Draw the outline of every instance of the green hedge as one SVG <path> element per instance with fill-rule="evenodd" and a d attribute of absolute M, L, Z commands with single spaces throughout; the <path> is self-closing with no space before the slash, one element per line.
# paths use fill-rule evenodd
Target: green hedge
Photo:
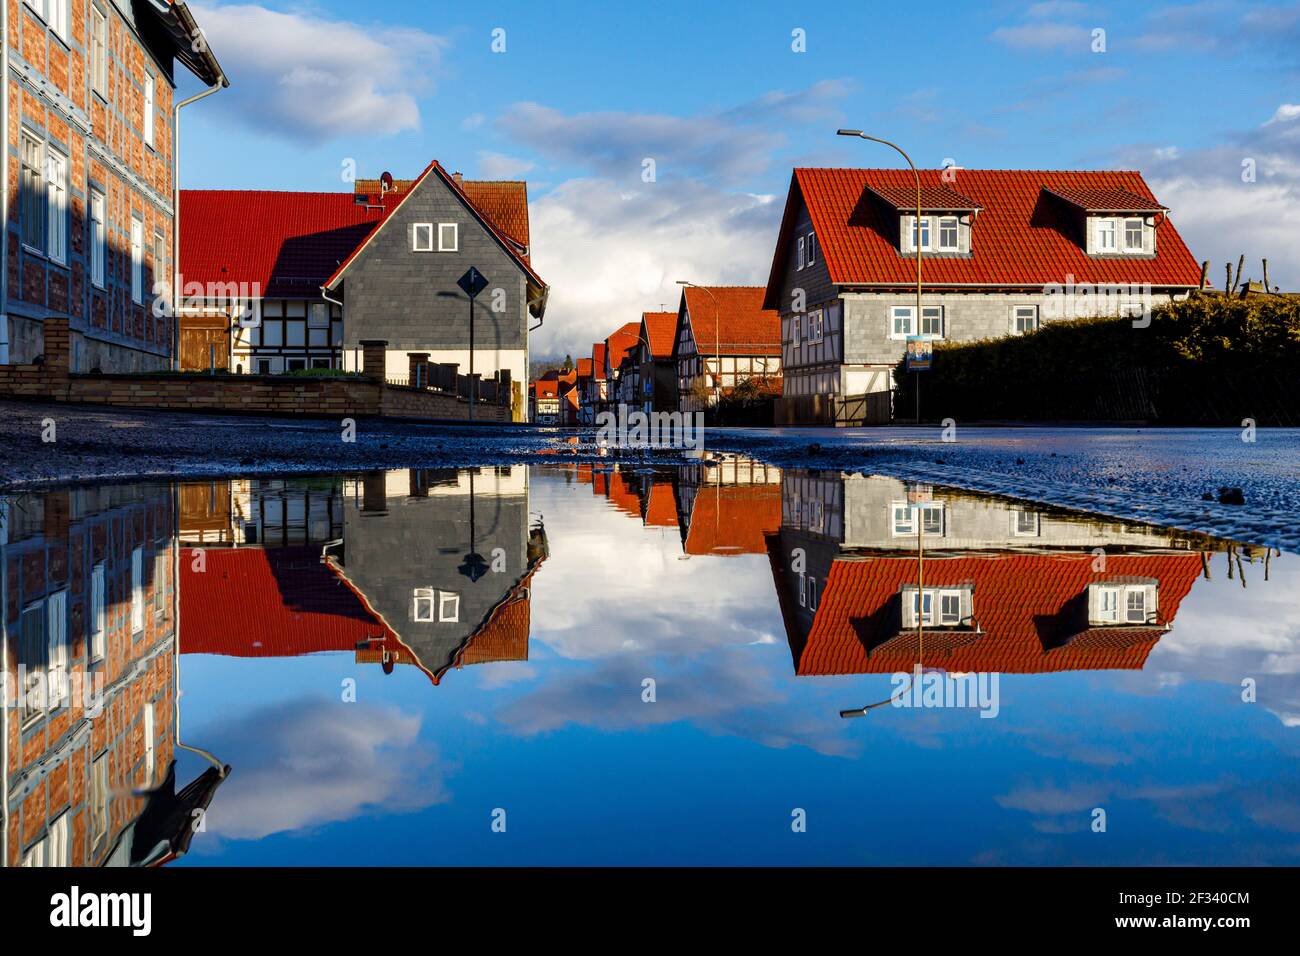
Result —
<path fill-rule="evenodd" d="M 1173 424 L 1237 425 L 1246 416 L 1262 424 L 1300 424 L 1300 297 L 1262 296 L 1245 299 L 1203 295 L 1157 307 L 1146 328 L 1135 328 L 1131 318 L 1104 318 L 1049 322 L 1038 331 L 1022 336 L 963 343 L 936 343 L 932 371 L 907 374 L 902 363 L 894 370 L 898 390 L 896 406 L 908 416 L 915 404 L 914 384 L 919 376 L 923 418 L 1034 420 L 1142 420 Z"/>

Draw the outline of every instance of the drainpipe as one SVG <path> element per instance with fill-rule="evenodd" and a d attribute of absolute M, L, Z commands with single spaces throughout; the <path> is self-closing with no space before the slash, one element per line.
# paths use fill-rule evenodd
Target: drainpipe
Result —
<path fill-rule="evenodd" d="M 326 286 L 321 286 L 321 296 L 327 302 L 339 306 L 342 319 L 344 332 L 346 338 L 346 317 L 344 311 L 344 303 L 340 300 L 331 298 L 329 294 Z M 340 342 L 340 358 L 344 360 L 344 347 Z M 357 367 L 356 370 L 360 372 L 360 360 L 358 359 L 356 363 Z"/>
<path fill-rule="evenodd" d="M 9 342 L 7 309 L 8 293 L 8 275 L 7 264 L 8 242 L 9 204 L 8 171 L 9 153 L 7 134 L 9 126 L 8 116 L 9 110 L 8 86 L 9 62 L 8 31 L 8 5 L 5 1 L 0 29 L 0 87 L 0 120 L 3 124 L 3 137 L 0 141 L 0 193 L 4 193 L 0 205 L 0 243 L 3 247 L 0 257 L 0 364 L 9 364 Z"/>
<path fill-rule="evenodd" d="M 173 239 L 172 247 L 173 269 L 171 294 L 173 318 L 171 365 L 173 370 L 179 370 L 179 323 L 182 298 L 180 285 L 179 244 L 181 217 L 179 194 L 180 146 L 180 109 L 229 86 L 229 80 L 222 73 L 218 83 L 176 104 L 173 109 Z"/>

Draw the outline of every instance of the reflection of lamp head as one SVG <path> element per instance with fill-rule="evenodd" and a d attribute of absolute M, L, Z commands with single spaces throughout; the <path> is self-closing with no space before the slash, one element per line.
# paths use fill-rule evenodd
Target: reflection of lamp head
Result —
<path fill-rule="evenodd" d="M 489 565 L 486 559 L 480 554 L 476 552 L 470 552 L 465 557 L 464 561 L 458 567 L 458 572 L 475 582 L 484 576 L 489 571 Z"/>

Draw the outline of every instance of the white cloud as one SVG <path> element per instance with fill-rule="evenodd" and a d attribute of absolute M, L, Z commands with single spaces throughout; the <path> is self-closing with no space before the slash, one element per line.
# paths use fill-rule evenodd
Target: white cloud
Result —
<path fill-rule="evenodd" d="M 372 26 L 305 13 L 284 13 L 256 5 L 204 5 L 196 6 L 195 13 L 209 43 L 230 78 L 231 88 L 213 98 L 214 107 L 233 112 L 241 121 L 261 131 L 312 144 L 340 137 L 384 135 L 420 128 L 420 114 L 416 97 L 430 91 L 447 41 L 422 30 L 398 26 Z"/>
<path fill-rule="evenodd" d="M 1278 106 L 1273 116 L 1264 125 L 1268 126 L 1277 123 L 1286 123 L 1300 118 L 1300 104 L 1295 104 L 1285 103 Z"/>
<path fill-rule="evenodd" d="M 572 179 L 531 204 L 534 264 L 552 289 L 545 325 L 537 334 L 535 348 L 541 353 L 588 355 L 591 346 L 625 322 L 637 320 L 643 310 L 675 309 L 680 295 L 677 278 L 709 284 L 765 285 L 784 198 L 726 191 L 693 181 L 624 185 L 606 178 Z"/>
<path fill-rule="evenodd" d="M 995 29 L 992 35 L 994 40 L 1017 49 L 1027 49 L 1048 51 L 1061 50 L 1079 52 L 1087 52 L 1090 48 L 1090 32 L 1083 27 L 1053 22 L 1041 22 Z"/>
<path fill-rule="evenodd" d="M 536 164 L 531 161 L 491 151 L 479 151 L 479 175 L 484 179 L 509 180 L 517 179 L 534 169 Z"/>

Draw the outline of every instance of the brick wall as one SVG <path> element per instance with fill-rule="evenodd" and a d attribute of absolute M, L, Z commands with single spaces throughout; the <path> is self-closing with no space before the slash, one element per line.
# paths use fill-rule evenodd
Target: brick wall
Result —
<path fill-rule="evenodd" d="M 0 396 L 78 403 L 202 412 L 279 414 L 334 417 L 379 415 L 400 418 L 459 420 L 468 419 L 468 403 L 452 395 L 426 389 L 387 385 L 370 378 L 305 378 L 271 376 L 79 375 L 68 373 L 69 336 L 67 319 L 46 319 L 43 364 L 0 366 Z M 478 403 L 475 420 L 510 421 L 510 407 Z M 377 345 L 382 360 L 383 345 Z"/>

